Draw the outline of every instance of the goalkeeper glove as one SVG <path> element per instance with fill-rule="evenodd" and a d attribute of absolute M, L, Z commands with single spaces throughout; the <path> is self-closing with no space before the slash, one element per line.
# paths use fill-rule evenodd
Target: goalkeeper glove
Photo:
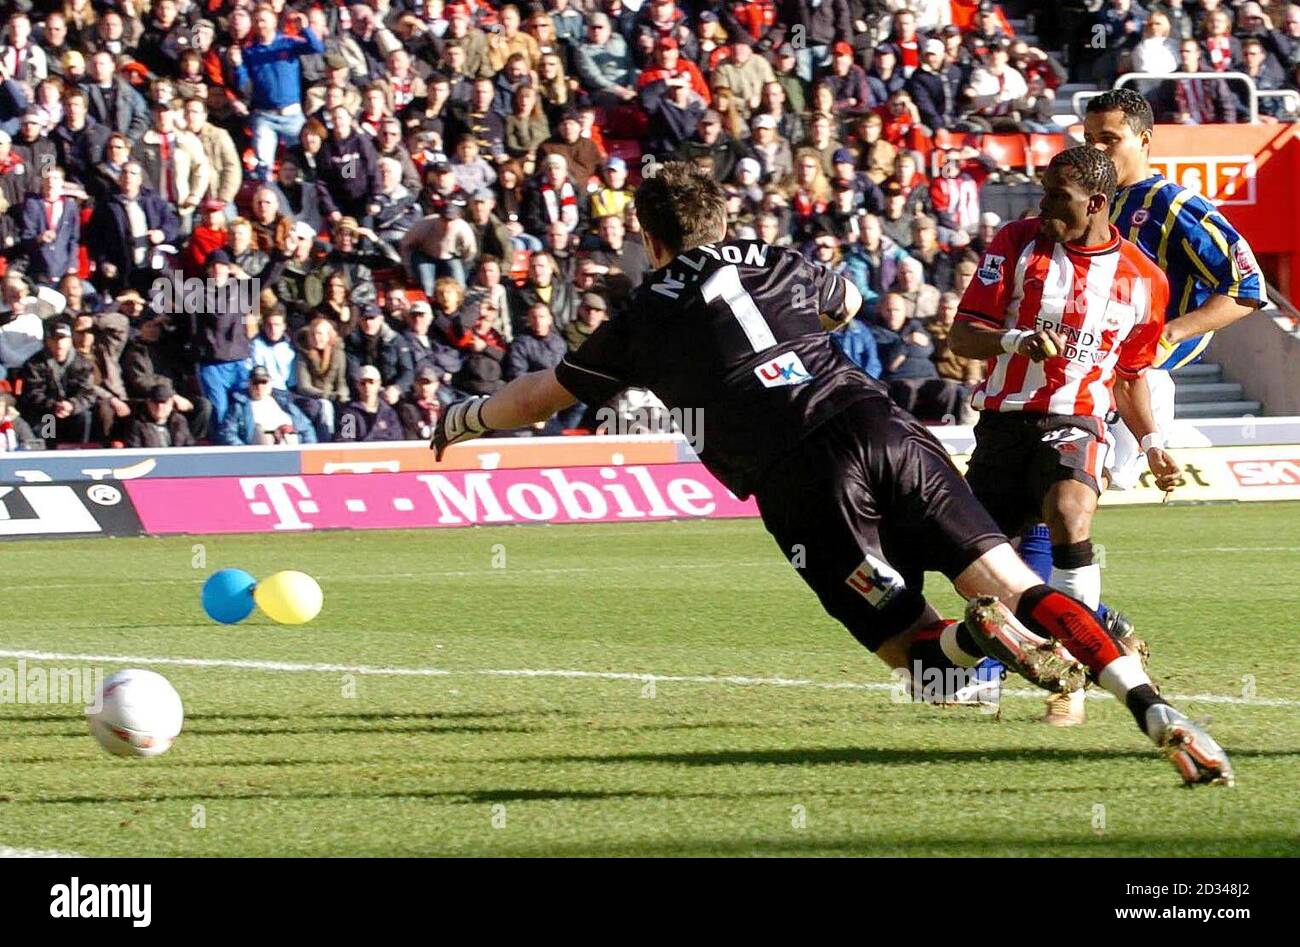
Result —
<path fill-rule="evenodd" d="M 476 438 L 493 430 L 482 420 L 482 408 L 489 398 L 482 396 L 477 396 L 451 405 L 439 416 L 430 448 L 436 451 L 435 460 L 440 463 L 445 451 L 450 445 Z"/>

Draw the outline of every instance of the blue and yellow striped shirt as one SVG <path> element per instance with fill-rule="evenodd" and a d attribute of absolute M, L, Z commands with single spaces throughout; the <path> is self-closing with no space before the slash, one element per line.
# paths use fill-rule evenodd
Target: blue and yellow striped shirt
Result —
<path fill-rule="evenodd" d="M 1167 274 L 1170 290 L 1166 322 L 1199 308 L 1211 295 L 1227 295 L 1247 304 L 1263 304 L 1264 289 L 1259 268 L 1249 244 L 1207 199 L 1155 173 L 1144 180 L 1118 191 L 1111 217 L 1121 235 L 1137 246 Z M 1206 333 L 1170 347 L 1162 343 L 1156 366 L 1170 370 L 1198 361 L 1213 334 Z"/>

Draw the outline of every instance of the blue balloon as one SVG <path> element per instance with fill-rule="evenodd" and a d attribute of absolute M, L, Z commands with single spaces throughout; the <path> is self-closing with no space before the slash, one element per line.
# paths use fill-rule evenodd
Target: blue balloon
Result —
<path fill-rule="evenodd" d="M 215 621 L 226 624 L 238 623 L 248 616 L 255 607 L 253 592 L 257 582 L 249 572 L 234 568 L 226 568 L 213 573 L 204 584 L 201 597 L 202 606 L 207 615 Z"/>

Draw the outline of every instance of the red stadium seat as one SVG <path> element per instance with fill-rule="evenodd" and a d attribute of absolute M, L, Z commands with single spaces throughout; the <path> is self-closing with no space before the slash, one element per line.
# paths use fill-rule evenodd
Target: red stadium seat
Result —
<path fill-rule="evenodd" d="M 945 129 L 939 129 L 934 132 L 933 141 L 935 149 L 959 149 L 968 146 L 979 147 L 981 134 L 968 132 L 958 132 Z"/>
<path fill-rule="evenodd" d="M 1046 134 L 1036 133 L 1029 135 L 1028 157 L 1032 168 L 1045 168 L 1054 155 L 1070 146 L 1065 133 Z"/>
<path fill-rule="evenodd" d="M 1026 136 L 1018 133 L 984 135 L 980 145 L 981 151 L 994 160 L 1000 169 L 1021 169 L 1029 166 L 1029 160 Z"/>

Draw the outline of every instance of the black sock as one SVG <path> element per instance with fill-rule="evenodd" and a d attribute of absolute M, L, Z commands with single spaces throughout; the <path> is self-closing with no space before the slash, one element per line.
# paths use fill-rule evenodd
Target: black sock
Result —
<path fill-rule="evenodd" d="M 957 691 L 970 683 L 974 674 L 973 669 L 961 666 L 952 661 L 942 649 L 939 638 L 914 641 L 908 650 L 908 671 L 912 678 L 914 698 L 934 700 L 951 698 Z M 977 650 L 973 654 L 982 653 Z M 923 691 L 926 697 L 921 697 Z"/>
<path fill-rule="evenodd" d="M 980 646 L 977 638 L 970 630 L 963 620 L 957 627 L 955 638 L 957 646 L 965 653 L 972 656 L 979 656 L 987 653 Z"/>
<path fill-rule="evenodd" d="M 1146 732 L 1146 712 L 1152 706 L 1160 704 L 1167 704 L 1168 702 L 1159 696 L 1151 684 L 1143 684 L 1129 690 L 1125 697 L 1125 701 L 1128 708 L 1133 715 L 1140 729 Z"/>

